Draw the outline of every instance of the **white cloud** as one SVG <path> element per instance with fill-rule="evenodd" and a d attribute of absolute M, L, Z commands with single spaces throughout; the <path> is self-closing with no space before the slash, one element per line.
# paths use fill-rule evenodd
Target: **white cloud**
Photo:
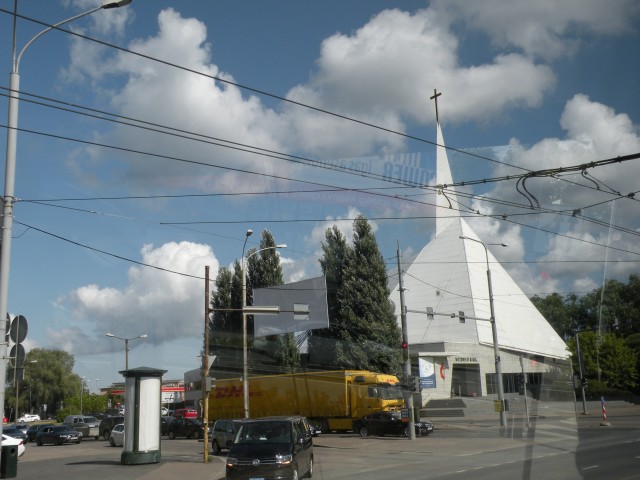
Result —
<path fill-rule="evenodd" d="M 315 71 L 308 82 L 291 88 L 287 96 L 293 100 L 402 132 L 410 122 L 425 124 L 433 121 L 434 115 L 429 98 L 435 88 L 447 88 L 447 118 L 449 122 L 482 121 L 505 110 L 535 107 L 553 86 L 556 79 L 550 69 L 518 54 L 502 54 L 483 64 L 461 65 L 457 42 L 444 18 L 430 8 L 412 14 L 395 10 L 384 10 L 352 34 L 336 34 L 324 40 Z M 289 104 L 270 109 L 258 97 L 250 95 L 232 85 L 123 52 L 107 57 L 103 52 L 78 53 L 72 70 L 104 82 L 93 87 L 112 102 L 112 108 L 124 115 L 143 119 L 212 137 L 272 150 L 320 158 L 342 158 L 401 150 L 404 141 L 396 135 Z M 133 155 L 127 159 L 126 168 L 114 168 L 115 158 L 110 158 L 110 170 L 91 177 L 86 164 L 79 170 L 89 178 L 109 180 L 139 188 L 195 188 L 203 191 L 256 188 L 256 177 L 172 160 Z M 207 28 L 199 19 L 182 17 L 176 10 L 170 8 L 159 12 L 157 35 L 134 41 L 128 46 L 133 51 L 204 74 L 233 81 L 233 77 L 213 62 L 214 50 L 207 40 Z M 118 126 L 108 143 L 197 162 L 215 163 L 229 168 L 295 177 L 297 168 L 288 163 L 220 147 Z M 107 81 L 123 81 L 122 89 L 110 83 L 109 91 L 104 90 Z"/>
<path fill-rule="evenodd" d="M 402 132 L 406 121 L 417 121 L 423 124 L 433 121 L 433 109 L 428 100 L 435 88 L 446 88 L 447 92 L 464 92 L 464 95 L 447 96 L 447 121 L 484 121 L 489 115 L 498 114 L 508 109 L 538 106 L 544 93 L 553 87 L 556 78 L 548 67 L 536 64 L 526 57 L 515 54 L 498 55 L 491 63 L 468 66 L 459 64 L 457 39 L 451 33 L 446 22 L 432 10 L 422 10 L 412 14 L 395 10 L 387 10 L 373 17 L 369 23 L 350 35 L 336 34 L 323 41 L 317 71 L 308 84 L 295 86 L 288 95 L 292 100 L 317 106 Z M 294 140 L 300 149 L 325 152 L 338 149 L 346 155 L 357 155 L 370 151 L 372 145 L 383 145 L 388 149 L 398 148 L 398 139 L 383 132 L 357 126 L 288 106 Z M 360 142 L 352 141 L 356 135 Z"/>
<path fill-rule="evenodd" d="M 171 242 L 156 248 L 146 244 L 141 250 L 141 262 L 158 268 L 135 266 L 129 269 L 127 286 L 120 288 L 88 285 L 77 288 L 58 302 L 73 312 L 75 325 L 63 330 L 49 331 L 49 337 L 52 344 L 78 354 L 98 353 L 105 348 L 102 338 L 109 331 L 120 337 L 133 337 L 146 333 L 148 342 L 158 345 L 181 338 L 193 338 L 202 334 L 202 299 L 204 283 L 200 278 L 204 277 L 205 266 L 210 266 L 210 277 L 215 278 L 219 266 L 217 260 L 209 246 L 187 242 Z"/>
<path fill-rule="evenodd" d="M 558 213 L 540 213 L 532 211 L 527 200 L 517 192 L 514 182 L 501 182 L 487 197 L 520 203 L 524 208 L 516 209 L 482 202 L 473 207 L 487 214 L 506 214 L 508 218 L 534 226 L 538 231 L 523 230 L 521 240 L 517 242 L 522 253 L 534 254 L 545 263 L 530 267 L 530 277 L 545 283 L 552 281 L 557 285 L 573 283 L 581 288 L 581 293 L 602 272 L 606 256 L 608 278 L 617 278 L 626 281 L 628 275 L 637 271 L 637 264 L 628 260 L 637 260 L 637 237 L 623 230 L 637 231 L 640 226 L 636 200 L 623 197 L 638 189 L 636 180 L 640 175 L 640 165 L 637 160 L 624 163 L 585 169 L 586 179 L 579 172 L 554 178 L 529 178 L 526 188 L 543 209 L 555 209 Z M 573 166 L 640 152 L 640 138 L 638 128 L 626 114 L 617 114 L 614 110 L 583 95 L 577 95 L 568 101 L 561 117 L 561 125 L 567 133 L 564 139 L 545 139 L 527 149 L 514 140 L 508 162 L 532 170 Z M 496 221 L 476 222 L 486 226 L 483 238 L 497 238 Z M 500 239 L 510 231 L 521 235 L 506 222 L 500 222 Z M 501 166 L 493 173 L 497 176 L 515 173 L 513 169 Z M 539 285 L 537 291 L 552 292 L 547 286 Z M 509 214 L 528 212 L 528 216 L 514 217 Z M 482 238 L 482 226 L 474 224 Z M 552 235 L 548 232 L 556 232 L 563 236 Z M 509 272 L 517 277 L 512 268 Z"/>
<path fill-rule="evenodd" d="M 553 58 L 572 53 L 580 45 L 574 34 L 589 32 L 600 35 L 615 35 L 631 30 L 633 20 L 640 12 L 638 2 L 634 0 L 616 0 L 605 2 L 598 0 L 545 0 L 541 1 L 519 0 L 488 0 L 481 2 L 470 2 L 466 0 L 437 0 L 433 3 L 435 9 L 451 17 L 452 21 L 461 21 L 467 25 L 488 34 L 496 46 L 500 48 L 516 47 L 531 55 L 537 55 L 544 58 Z"/>

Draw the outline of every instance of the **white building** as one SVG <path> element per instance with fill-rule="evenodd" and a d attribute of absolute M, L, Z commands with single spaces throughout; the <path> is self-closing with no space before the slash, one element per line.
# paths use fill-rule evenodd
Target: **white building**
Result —
<path fill-rule="evenodd" d="M 553 383 L 566 383 L 570 377 L 567 346 L 491 253 L 491 249 L 502 247 L 489 245 L 491 241 L 483 243 L 455 208 L 457 202 L 455 189 L 448 187 L 439 195 L 435 236 L 402 273 L 407 321 L 407 335 L 413 371 L 421 376 L 421 406 L 425 406 L 430 399 L 441 399 L 456 396 L 483 396 L 497 393 L 496 386 L 494 346 L 490 316 L 489 287 L 491 283 L 505 394 L 518 393 L 520 373 L 525 372 L 530 393 L 550 398 Z M 453 183 L 446 148 L 437 146 L 437 185 L 449 185 Z M 391 299 L 395 302 L 399 326 L 401 322 L 399 286 L 392 290 Z M 437 144 L 444 145 L 441 126 L 437 124 Z M 428 306 L 435 314 L 431 320 L 427 314 Z M 458 312 L 464 312 L 465 322 L 461 323 Z M 491 274 L 489 283 L 487 274 L 488 266 Z"/>

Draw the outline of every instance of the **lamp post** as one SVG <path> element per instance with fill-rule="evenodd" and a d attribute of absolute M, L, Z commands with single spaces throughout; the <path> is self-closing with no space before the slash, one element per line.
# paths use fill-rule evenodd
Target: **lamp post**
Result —
<path fill-rule="evenodd" d="M 33 377 L 33 373 L 31 368 L 29 368 L 29 403 L 28 410 L 31 415 L 33 413 L 32 404 L 32 389 Z M 32 365 L 37 363 L 39 362 L 36 360 L 32 360 L 28 363 Z"/>
<path fill-rule="evenodd" d="M 496 375 L 497 379 L 498 397 L 500 404 L 500 426 L 506 426 L 506 417 L 501 363 L 498 340 L 494 307 L 491 274 L 489 264 L 487 244 L 479 240 L 465 236 L 459 236 L 460 239 L 473 241 L 482 245 L 485 251 L 487 270 L 487 276 L 489 296 L 490 315 L 490 319 L 492 330 L 494 348 L 495 366 Z M 490 245 L 497 245 L 505 247 L 508 245 L 502 243 L 491 243 Z"/>
<path fill-rule="evenodd" d="M 249 419 L 249 392 L 248 369 L 248 357 L 247 334 L 247 315 L 244 311 L 246 307 L 246 291 L 247 263 L 250 257 L 256 254 L 266 250 L 285 248 L 288 247 L 284 244 L 280 244 L 270 247 L 263 248 L 255 251 L 246 257 L 245 256 L 245 249 L 248 238 L 253 233 L 251 229 L 247 229 L 242 254 L 242 311 L 243 351 L 243 391 L 244 417 Z"/>
<path fill-rule="evenodd" d="M 80 396 L 80 413 L 82 416 L 83 412 L 83 400 L 84 382 L 86 377 L 82 376 L 84 377 L 80 377 L 81 381 Z"/>
<path fill-rule="evenodd" d="M 119 339 L 124 341 L 125 343 L 125 370 L 128 370 L 128 357 L 129 347 L 128 349 L 129 341 L 131 340 L 147 338 L 147 334 L 143 334 L 136 337 L 126 338 L 117 336 L 111 333 L 104 334 L 108 337 Z"/>
<path fill-rule="evenodd" d="M 12 54 L 12 65 L 9 82 L 8 124 L 6 146 L 5 185 L 3 201 L 2 236 L 0 255 L 0 331 L 5 331 L 8 307 L 9 275 L 11 252 L 12 228 L 15 180 L 15 171 L 16 159 L 20 79 L 19 70 L 21 58 L 28 47 L 42 35 L 57 27 L 93 13 L 101 9 L 117 8 L 129 4 L 133 0 L 103 0 L 101 5 L 78 15 L 71 17 L 43 30 L 31 38 L 16 55 L 16 27 L 17 17 L 14 15 Z M 4 405 L 5 395 L 7 345 L 6 342 L 0 345 L 0 352 L 5 360 L 0 368 L 0 405 Z M 17 10 L 17 1 L 13 10 Z M 0 433 L 3 427 L 0 422 Z"/>

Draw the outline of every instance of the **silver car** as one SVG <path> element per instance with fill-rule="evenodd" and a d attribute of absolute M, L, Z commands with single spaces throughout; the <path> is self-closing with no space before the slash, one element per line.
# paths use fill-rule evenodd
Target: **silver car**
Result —
<path fill-rule="evenodd" d="M 124 446 L 125 429 L 124 422 L 113 427 L 110 434 L 109 442 L 112 447 L 120 446 Z"/>
<path fill-rule="evenodd" d="M 213 454 L 215 455 L 219 454 L 222 449 L 228 449 L 227 445 L 234 440 L 236 434 L 243 421 L 239 419 L 233 420 L 217 420 L 215 423 L 212 431 L 210 440 Z"/>

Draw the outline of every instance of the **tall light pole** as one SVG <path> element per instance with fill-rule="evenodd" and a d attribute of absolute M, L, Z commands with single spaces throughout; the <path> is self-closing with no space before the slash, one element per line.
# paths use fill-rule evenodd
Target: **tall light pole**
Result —
<path fill-rule="evenodd" d="M 498 397 L 500 404 L 500 426 L 506 426 L 506 417 L 501 363 L 498 340 L 495 315 L 493 299 L 493 294 L 491 276 L 489 264 L 487 244 L 479 240 L 465 236 L 459 236 L 460 239 L 473 241 L 482 245 L 485 251 L 487 270 L 487 276 L 489 296 L 490 315 L 490 319 L 492 330 L 494 348 L 495 366 L 496 375 L 497 379 Z M 503 243 L 491 243 L 490 245 L 496 245 L 506 247 L 507 245 Z"/>
<path fill-rule="evenodd" d="M 245 257 L 245 249 L 248 237 L 252 235 L 252 230 L 246 230 L 246 235 L 242 253 L 242 306 L 243 310 L 242 315 L 243 320 L 242 324 L 243 338 L 243 388 L 244 418 L 249 418 L 249 391 L 248 368 L 247 321 L 247 315 L 244 311 L 246 304 L 246 291 L 247 263 L 249 259 L 256 254 L 266 250 L 286 248 L 288 245 L 281 244 L 257 250 Z"/>
<path fill-rule="evenodd" d="M 87 378 L 83 376 L 79 378 L 81 379 L 80 397 L 80 413 L 82 416 L 83 412 L 83 396 L 84 386 L 85 378 Z"/>
<path fill-rule="evenodd" d="M 130 340 L 141 339 L 147 338 L 147 334 L 143 334 L 136 337 L 126 338 L 117 336 L 111 333 L 104 334 L 108 337 L 119 339 L 124 341 L 125 343 L 125 370 L 128 370 L 128 355 L 129 349 L 128 345 Z"/>
<path fill-rule="evenodd" d="M 30 39 L 18 53 L 16 46 L 16 30 L 17 16 L 14 14 L 12 54 L 12 63 L 9 82 L 8 122 L 6 148 L 5 183 L 3 202 L 2 235 L 0 254 L 0 331 L 6 331 L 6 326 L 8 310 L 9 272 L 10 268 L 12 229 L 15 179 L 19 98 L 20 78 L 19 69 L 22 56 L 28 47 L 41 36 L 54 28 L 73 21 L 102 9 L 118 8 L 129 4 L 133 0 L 103 0 L 101 5 L 78 15 L 71 17 L 43 30 Z M 0 345 L 0 353 L 3 359 L 0 369 L 0 405 L 4 405 L 5 397 L 7 343 L 3 341 Z M 14 13 L 17 13 L 17 0 L 14 0 Z M 0 434 L 3 426 L 0 422 Z"/>

